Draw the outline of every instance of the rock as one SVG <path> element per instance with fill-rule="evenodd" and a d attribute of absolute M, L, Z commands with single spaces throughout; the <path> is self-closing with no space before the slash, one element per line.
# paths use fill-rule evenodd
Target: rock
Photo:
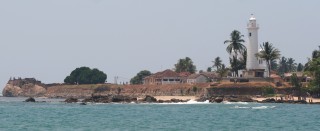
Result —
<path fill-rule="evenodd" d="M 172 102 L 176 103 L 181 102 L 181 100 L 173 98 L 174 99 L 169 100 Z"/>
<path fill-rule="evenodd" d="M 164 100 L 158 100 L 158 103 L 164 103 Z"/>
<path fill-rule="evenodd" d="M 142 100 L 149 103 L 156 102 L 157 102 L 157 99 L 151 96 L 148 95 Z"/>
<path fill-rule="evenodd" d="M 296 104 L 308 104 L 307 101 L 303 100 L 299 100 L 301 101 L 295 101 Z"/>
<path fill-rule="evenodd" d="M 36 102 L 34 98 L 30 97 L 26 99 L 25 102 Z"/>
<path fill-rule="evenodd" d="M 21 92 L 22 94 L 22 89 L 20 87 L 11 85 L 12 84 L 7 84 L 4 89 L 3 88 L 2 95 L 5 97 L 16 97 L 20 96 Z"/>
<path fill-rule="evenodd" d="M 213 100 L 217 103 L 221 103 L 223 101 L 223 97 L 217 97 Z"/>
<path fill-rule="evenodd" d="M 277 101 L 273 98 L 269 98 L 261 101 L 264 103 L 275 103 Z"/>
<path fill-rule="evenodd" d="M 79 104 L 81 105 L 87 105 L 87 104 L 83 102 L 81 103 Z"/>
<path fill-rule="evenodd" d="M 136 100 L 135 99 L 128 96 L 118 95 L 114 95 L 116 96 L 112 96 L 111 101 L 112 102 L 128 102 L 129 104 L 132 100 Z"/>
<path fill-rule="evenodd" d="M 74 103 L 78 102 L 78 99 L 74 98 L 68 98 L 63 102 L 70 103 Z"/>

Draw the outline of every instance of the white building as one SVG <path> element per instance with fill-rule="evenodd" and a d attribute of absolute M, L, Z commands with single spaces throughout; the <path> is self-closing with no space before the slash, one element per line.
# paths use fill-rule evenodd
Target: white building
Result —
<path fill-rule="evenodd" d="M 265 61 L 261 59 L 256 57 L 256 54 L 263 49 L 259 49 L 258 34 L 259 25 L 257 24 L 256 19 L 252 14 L 247 25 L 248 35 L 247 45 L 246 46 L 247 50 L 247 54 L 246 71 L 243 71 L 243 76 L 246 77 L 265 77 L 269 76 L 267 71 L 268 69 Z"/>

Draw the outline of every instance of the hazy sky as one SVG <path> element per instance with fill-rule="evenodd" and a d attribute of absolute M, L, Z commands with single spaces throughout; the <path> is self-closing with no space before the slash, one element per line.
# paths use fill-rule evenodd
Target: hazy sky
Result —
<path fill-rule="evenodd" d="M 188 56 L 193 60 L 199 70 L 203 70 L 212 65 L 212 60 L 218 56 L 222 57 L 224 63 L 228 64 L 228 55 L 225 50 L 224 40 L 228 39 L 232 30 L 238 30 L 247 37 L 246 25 L 251 13 L 255 15 L 260 26 L 259 35 L 259 43 L 269 41 L 280 50 L 283 56 L 293 58 L 298 62 L 305 63 L 313 50 L 318 48 L 320 31 L 320 0 L 303 1 L 299 0 L 270 0 L 266 1 L 250 0 L 131 0 L 28 0 L 0 0 L 0 87 L 1 91 L 10 77 L 34 77 L 46 83 L 62 82 L 65 77 L 76 67 L 85 66 L 102 70 L 108 75 L 108 82 L 114 82 L 114 76 L 119 76 L 121 81 L 128 81 L 138 72 L 145 69 L 155 72 L 166 69 L 172 69 L 177 60 Z"/>

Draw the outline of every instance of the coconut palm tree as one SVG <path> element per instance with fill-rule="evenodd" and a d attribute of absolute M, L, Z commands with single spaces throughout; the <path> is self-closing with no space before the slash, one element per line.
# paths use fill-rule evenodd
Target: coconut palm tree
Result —
<path fill-rule="evenodd" d="M 260 45 L 262 49 L 262 51 L 260 51 L 260 52 L 256 54 L 256 56 L 266 61 L 267 64 L 269 77 L 270 77 L 271 63 L 270 65 L 271 61 L 281 58 L 280 57 L 280 51 L 274 47 L 273 46 L 272 44 L 268 42 L 265 42 L 261 45 Z"/>
<path fill-rule="evenodd" d="M 234 73 L 235 77 L 238 77 L 238 71 L 241 65 L 241 62 L 234 56 L 231 58 L 229 58 L 230 62 L 231 69 L 230 70 Z"/>
<path fill-rule="evenodd" d="M 236 56 L 236 58 L 239 52 L 241 53 L 245 51 L 246 49 L 246 47 L 241 43 L 246 42 L 241 38 L 244 37 L 239 31 L 235 30 L 230 34 L 230 40 L 228 40 L 224 41 L 224 44 L 228 44 L 227 49 L 226 47 L 226 51 L 230 54 L 234 51 L 234 52 Z"/>
<path fill-rule="evenodd" d="M 221 81 L 221 78 L 227 76 L 227 75 L 229 71 L 228 67 L 227 69 L 226 67 L 223 63 L 221 66 L 221 68 L 220 68 L 216 71 L 218 74 Z"/>
<path fill-rule="evenodd" d="M 220 69 L 222 65 L 222 60 L 219 58 L 221 57 L 217 57 L 213 60 L 215 61 L 211 61 L 213 62 L 213 67 L 216 67 L 216 70 Z"/>
<path fill-rule="evenodd" d="M 292 58 L 288 58 L 287 64 L 288 68 L 288 71 L 291 72 L 295 72 L 297 67 L 297 63 L 294 62 L 296 61 Z"/>

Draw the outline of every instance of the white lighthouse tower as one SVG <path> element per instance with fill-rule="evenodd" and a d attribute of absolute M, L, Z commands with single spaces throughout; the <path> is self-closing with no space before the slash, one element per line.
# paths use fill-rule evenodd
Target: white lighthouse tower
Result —
<path fill-rule="evenodd" d="M 247 24 L 248 34 L 248 39 L 246 49 L 247 47 L 247 58 L 246 69 L 249 70 L 259 69 L 259 65 L 258 60 L 256 56 L 256 55 L 258 52 L 258 30 L 259 28 L 256 22 L 256 19 L 252 14 L 250 20 L 249 18 L 249 23 Z"/>

